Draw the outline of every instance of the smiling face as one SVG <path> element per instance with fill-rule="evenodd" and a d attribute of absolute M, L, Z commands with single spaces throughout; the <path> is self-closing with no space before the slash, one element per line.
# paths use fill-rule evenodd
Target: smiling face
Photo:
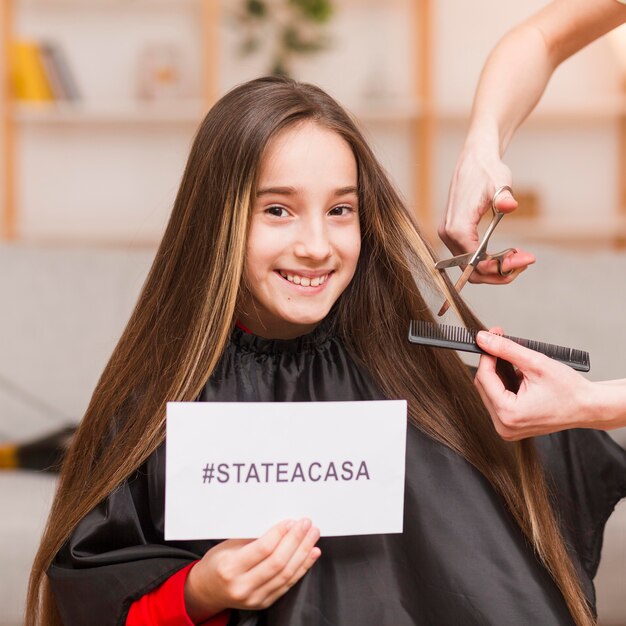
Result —
<path fill-rule="evenodd" d="M 292 338 L 309 332 L 324 318 L 351 280 L 356 269 L 361 243 L 358 212 L 356 161 L 350 146 L 337 134 L 310 121 L 281 131 L 268 144 L 261 165 L 247 244 L 245 275 L 249 290 L 243 298 L 239 313 L 239 320 L 254 333 L 267 338 Z"/>

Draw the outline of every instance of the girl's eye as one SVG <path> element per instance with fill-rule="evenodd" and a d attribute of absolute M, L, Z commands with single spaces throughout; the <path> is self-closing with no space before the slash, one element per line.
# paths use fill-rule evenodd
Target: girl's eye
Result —
<path fill-rule="evenodd" d="M 266 209 L 266 213 L 278 217 L 284 217 L 288 215 L 288 214 L 287 210 L 283 207 L 277 206 L 271 206 Z"/>
<path fill-rule="evenodd" d="M 345 205 L 341 205 L 331 209 L 329 212 L 329 216 L 330 215 L 338 216 L 345 215 L 353 210 L 351 206 Z"/>

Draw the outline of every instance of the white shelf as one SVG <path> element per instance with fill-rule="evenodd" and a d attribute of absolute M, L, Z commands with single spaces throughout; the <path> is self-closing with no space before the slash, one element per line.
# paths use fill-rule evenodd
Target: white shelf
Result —
<path fill-rule="evenodd" d="M 20 6 L 26 9 L 55 9 L 59 8 L 70 9 L 85 10 L 105 8 L 109 10 L 121 9 L 123 10 L 130 9 L 129 10 L 164 7 L 169 9 L 176 8 L 186 9 L 190 7 L 200 6 L 202 0 L 20 0 Z"/>
<path fill-rule="evenodd" d="M 424 106 L 420 102 L 413 100 L 400 100 L 398 101 L 386 101 L 363 103 L 351 107 L 347 107 L 359 120 L 368 123 L 408 122 L 421 119 L 424 115 Z"/>
<path fill-rule="evenodd" d="M 600 222 L 578 222 L 567 220 L 557 221 L 553 218 L 511 218 L 503 220 L 498 227 L 499 234 L 504 234 L 509 238 L 518 238 L 524 241 L 562 245 L 574 245 L 578 247 L 586 247 L 605 246 L 618 243 L 622 246 L 626 245 L 626 214 L 623 209 L 616 208 L 615 216 Z"/>
<path fill-rule="evenodd" d="M 168 102 L 131 101 L 124 103 L 111 102 L 91 103 L 87 102 L 15 103 L 15 118 L 17 122 L 38 123 L 165 123 L 198 123 L 206 111 L 204 103 L 200 100 Z M 618 99 L 587 106 L 545 106 L 536 110 L 529 118 L 530 122 L 562 123 L 605 122 L 626 115 L 626 99 Z M 367 123 L 407 123 L 423 119 L 426 114 L 425 107 L 420 102 L 407 100 L 351 105 L 346 106 L 360 121 Z M 440 109 L 434 108 L 433 119 L 440 123 L 467 123 L 470 114 L 468 110 Z"/>
<path fill-rule="evenodd" d="M 14 113 L 14 119 L 21 123 L 62 124 L 96 124 L 109 123 L 116 124 L 173 123 L 196 124 L 201 120 L 205 110 L 205 106 L 201 100 L 191 100 L 172 102 L 147 102 L 131 101 L 124 103 L 107 102 L 95 103 L 80 102 L 28 103 L 16 103 Z"/>
<path fill-rule="evenodd" d="M 528 122 L 547 123 L 555 124 L 564 123 L 597 122 L 605 122 L 626 115 L 626 97 L 617 97 L 575 104 L 567 103 L 560 104 L 550 103 L 540 104 L 534 112 L 529 115 Z M 443 107 L 435 108 L 435 118 L 439 121 L 445 123 L 465 123 L 469 121 L 471 111 L 467 108 L 459 109 Z"/>

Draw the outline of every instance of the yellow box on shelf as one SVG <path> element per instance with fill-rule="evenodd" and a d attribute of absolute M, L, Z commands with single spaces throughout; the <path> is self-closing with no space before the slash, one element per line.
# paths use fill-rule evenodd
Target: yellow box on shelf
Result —
<path fill-rule="evenodd" d="M 11 43 L 11 68 L 10 72 L 13 94 L 17 100 L 28 101 L 49 102 L 54 100 L 54 95 L 44 67 L 40 46 L 36 41 L 18 40 Z"/>

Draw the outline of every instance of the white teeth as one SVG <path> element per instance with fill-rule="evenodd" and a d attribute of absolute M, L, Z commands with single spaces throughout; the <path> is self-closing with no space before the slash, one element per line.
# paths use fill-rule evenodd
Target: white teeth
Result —
<path fill-rule="evenodd" d="M 282 277 L 295 284 L 300 285 L 306 287 L 316 287 L 323 284 L 328 278 L 328 274 L 317 277 L 310 278 L 302 276 L 295 274 L 288 274 L 282 271 L 279 271 Z"/>

